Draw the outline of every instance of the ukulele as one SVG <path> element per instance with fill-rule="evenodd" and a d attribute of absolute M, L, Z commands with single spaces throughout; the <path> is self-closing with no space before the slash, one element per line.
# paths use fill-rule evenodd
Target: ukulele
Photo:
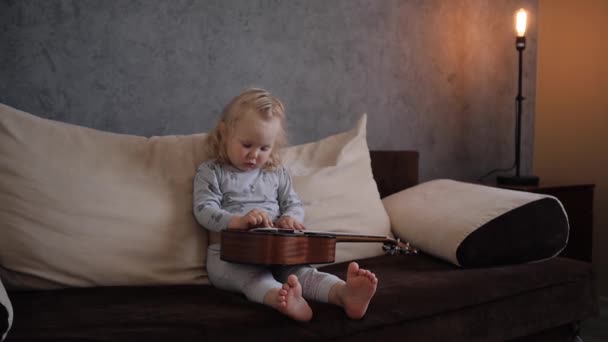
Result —
<path fill-rule="evenodd" d="M 408 244 L 386 236 L 362 235 L 313 231 L 299 231 L 287 229 L 271 228 L 256 228 L 249 231 L 229 229 L 221 231 L 221 247 L 220 256 L 221 260 L 238 263 L 272 265 L 289 265 L 330 263 L 335 261 L 336 242 L 378 242 L 383 243 L 383 248 L 389 255 L 400 254 L 415 254 L 419 251 Z"/>

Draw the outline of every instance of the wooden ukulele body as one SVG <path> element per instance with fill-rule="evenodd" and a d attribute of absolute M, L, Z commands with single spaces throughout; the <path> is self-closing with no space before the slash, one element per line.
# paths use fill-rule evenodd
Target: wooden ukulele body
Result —
<path fill-rule="evenodd" d="M 311 263 L 332 263 L 335 259 L 335 252 L 336 238 L 328 235 L 309 235 L 281 232 L 272 233 L 247 231 L 226 230 L 221 232 L 221 259 L 230 262 L 272 265 L 291 265 Z"/>
<path fill-rule="evenodd" d="M 221 232 L 221 247 L 220 258 L 225 261 L 238 263 L 272 265 L 286 265 L 330 263 L 335 261 L 336 242 L 379 242 L 392 245 L 405 254 L 416 253 L 415 249 L 394 239 L 378 236 L 351 235 L 345 234 L 337 235 L 333 233 L 315 232 L 299 232 L 279 229 L 245 230 L 225 230 Z"/>

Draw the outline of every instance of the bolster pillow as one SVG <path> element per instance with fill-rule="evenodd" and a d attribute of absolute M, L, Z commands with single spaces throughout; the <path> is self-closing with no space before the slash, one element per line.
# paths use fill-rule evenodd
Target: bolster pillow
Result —
<path fill-rule="evenodd" d="M 13 316 L 13 309 L 7 293 L 0 278 L 0 341 L 3 341 L 8 333 L 12 324 Z"/>
<path fill-rule="evenodd" d="M 553 196 L 499 188 L 443 179 L 423 183 L 387 197 L 382 201 L 390 218 L 393 231 L 396 236 L 411 243 L 420 250 L 462 267 L 483 267 L 522 263 L 550 258 L 560 253 L 565 247 L 568 241 L 569 227 L 567 216 L 562 204 Z"/>

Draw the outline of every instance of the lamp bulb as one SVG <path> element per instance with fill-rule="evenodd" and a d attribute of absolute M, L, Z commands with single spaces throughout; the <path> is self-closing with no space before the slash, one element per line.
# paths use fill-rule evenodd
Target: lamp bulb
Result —
<path fill-rule="evenodd" d="M 517 37 L 521 37 L 525 36 L 526 27 L 527 15 L 526 11 L 524 9 L 520 9 L 516 14 L 516 25 Z"/>

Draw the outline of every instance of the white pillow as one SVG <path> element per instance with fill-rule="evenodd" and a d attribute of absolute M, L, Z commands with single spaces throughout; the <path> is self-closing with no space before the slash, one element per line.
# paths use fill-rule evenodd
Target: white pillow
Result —
<path fill-rule="evenodd" d="M 445 179 L 441 179 L 424 183 L 384 198 L 383 202 L 390 218 L 393 231 L 396 236 L 408 241 L 421 250 L 459 266 L 468 267 L 483 267 L 528 262 L 556 256 L 566 246 L 569 230 L 567 216 L 559 200 L 552 196 L 497 188 Z"/>
<path fill-rule="evenodd" d="M 283 162 L 290 171 L 294 182 L 294 187 L 304 204 L 305 212 L 305 226 L 310 230 L 372 235 L 391 236 L 389 218 L 384 208 L 372 173 L 371 164 L 366 138 L 366 115 L 364 114 L 352 130 L 325 138 L 316 142 L 289 147 L 283 150 Z M 336 247 L 336 262 L 376 256 L 384 253 L 379 243 L 339 243 Z"/>
<path fill-rule="evenodd" d="M 40 118 L 0 104 L 0 276 L 8 288 L 50 288 L 74 286 L 158 284 L 198 284 L 206 282 L 205 257 L 207 234 L 194 220 L 192 212 L 192 181 L 196 166 L 203 161 L 204 134 L 145 138 L 131 135 L 114 134 Z"/>
<path fill-rule="evenodd" d="M 10 329 L 13 321 L 13 310 L 12 306 L 2 282 L 0 278 L 0 312 L 5 312 L 7 315 L 7 322 L 0 322 L 0 341 L 4 340 Z M 1 317 L 4 315 L 0 316 Z"/>

